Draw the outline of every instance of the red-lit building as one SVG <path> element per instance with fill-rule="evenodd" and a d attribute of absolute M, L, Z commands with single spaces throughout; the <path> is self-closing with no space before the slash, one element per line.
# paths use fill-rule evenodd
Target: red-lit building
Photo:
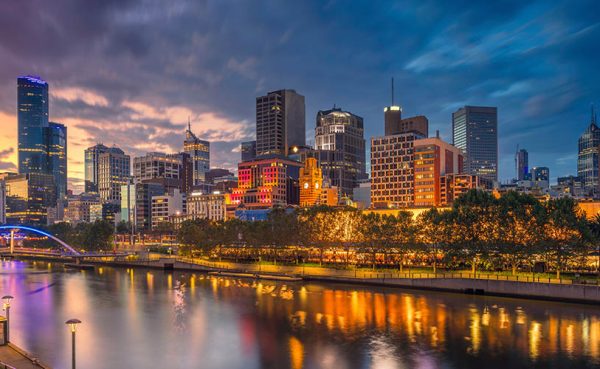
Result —
<path fill-rule="evenodd" d="M 272 155 L 260 157 L 251 161 L 242 162 L 238 164 L 238 184 L 237 188 L 232 189 L 231 198 L 231 205 L 237 206 L 242 205 L 248 208 L 266 208 L 274 206 L 278 206 L 295 205 L 299 204 L 299 172 L 302 164 L 296 161 L 288 159 L 281 156 Z"/>

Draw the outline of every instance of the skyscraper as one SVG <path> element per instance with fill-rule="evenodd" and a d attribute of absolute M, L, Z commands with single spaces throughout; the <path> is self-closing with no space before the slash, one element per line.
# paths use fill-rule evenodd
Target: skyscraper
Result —
<path fill-rule="evenodd" d="M 49 104 L 48 97 L 49 87 L 48 83 L 39 77 L 29 76 L 17 77 L 18 143 L 18 161 L 19 173 L 24 174 L 52 175 L 55 188 L 53 192 L 55 201 L 60 199 L 59 210 L 59 220 L 62 215 L 62 207 L 66 199 L 67 181 L 67 130 L 65 126 L 59 123 L 49 122 Z"/>
<path fill-rule="evenodd" d="M 18 163 L 19 173 L 23 174 L 34 173 L 39 173 L 48 174 L 47 130 L 49 122 L 48 83 L 40 78 L 32 76 L 26 76 L 17 78 L 18 142 Z"/>
<path fill-rule="evenodd" d="M 54 177 L 54 181 L 56 186 L 56 195 L 58 200 L 64 203 L 66 202 L 67 185 L 67 128 L 60 123 L 50 122 L 47 130 L 48 142 L 48 168 L 50 173 Z"/>
<path fill-rule="evenodd" d="M 497 107 L 464 106 L 453 113 L 452 118 L 453 144 L 464 152 L 465 156 L 465 173 L 478 175 L 494 181 L 498 181 L 498 147 L 497 124 Z"/>
<path fill-rule="evenodd" d="M 587 128 L 578 140 L 578 151 L 577 172 L 583 186 L 583 191 L 585 196 L 597 196 L 600 192 L 598 188 L 599 184 L 599 165 L 600 129 L 597 125 L 596 116 L 594 108 L 592 106 L 591 121 Z"/>
<path fill-rule="evenodd" d="M 549 187 L 550 175 L 550 171 L 548 167 L 533 167 L 531 170 L 531 175 L 530 173 L 531 180 L 535 182 L 539 187 L 547 188 Z"/>
<path fill-rule="evenodd" d="M 256 157 L 256 140 L 252 141 L 241 142 L 241 161 L 247 161 L 254 160 Z"/>
<path fill-rule="evenodd" d="M 210 142 L 198 139 L 191 130 L 191 125 L 188 120 L 188 128 L 186 131 L 186 137 L 184 141 L 184 152 L 188 154 L 192 162 L 193 182 L 194 185 L 198 185 L 206 181 L 206 177 L 205 179 L 206 174 L 210 169 Z"/>
<path fill-rule="evenodd" d="M 256 97 L 256 152 L 257 156 L 268 154 L 273 154 L 288 155 L 288 149 L 292 146 L 305 146 L 305 98 L 294 90 L 285 89 L 271 92 L 264 96 Z"/>
<path fill-rule="evenodd" d="M 518 181 L 527 180 L 529 173 L 528 158 L 528 154 L 527 150 L 523 149 L 519 149 L 517 145 L 517 150 L 515 156 L 515 160 L 516 180 Z"/>
<path fill-rule="evenodd" d="M 116 147 L 112 147 L 111 149 L 98 155 L 98 190 L 102 203 L 108 203 L 119 204 L 121 201 L 121 186 L 129 184 L 131 175 L 130 156 L 125 154 L 122 150 Z"/>
<path fill-rule="evenodd" d="M 181 193 L 185 191 L 186 185 L 184 182 L 185 170 L 182 154 L 168 154 L 157 152 L 153 152 L 140 157 L 135 157 L 133 161 L 133 176 L 136 183 L 158 183 L 162 185 L 167 192 L 172 193 L 175 189 L 179 189 Z M 187 157 L 186 153 L 183 154 Z"/>
<path fill-rule="evenodd" d="M 316 154 L 324 177 L 329 178 L 331 185 L 340 188 L 341 195 L 352 196 L 354 187 L 357 187 L 360 180 L 367 178 L 366 169 L 365 146 L 363 118 L 335 107 L 329 110 L 319 111 L 316 118 L 315 141 Z"/>

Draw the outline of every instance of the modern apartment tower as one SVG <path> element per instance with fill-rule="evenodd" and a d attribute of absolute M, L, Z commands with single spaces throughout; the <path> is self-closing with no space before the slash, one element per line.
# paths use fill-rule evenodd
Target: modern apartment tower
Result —
<path fill-rule="evenodd" d="M 305 146 L 305 98 L 294 90 L 285 89 L 271 92 L 264 96 L 256 97 L 256 155 L 277 154 L 287 156 L 290 146 Z"/>
<path fill-rule="evenodd" d="M 519 149 L 517 145 L 517 150 L 515 156 L 515 165 L 516 175 L 515 179 L 518 181 L 522 181 L 527 179 L 529 175 L 528 154 L 527 150 L 523 149 Z"/>
<path fill-rule="evenodd" d="M 195 134 L 191 130 L 191 125 L 188 120 L 188 128 L 186 131 L 186 136 L 184 142 L 184 152 L 189 155 L 192 162 L 193 184 L 196 185 L 200 185 L 206 181 L 206 174 L 210 169 L 210 142 L 198 139 Z"/>
<path fill-rule="evenodd" d="M 498 181 L 498 145 L 497 122 L 497 107 L 464 106 L 453 113 L 452 118 L 453 145 L 462 150 L 465 155 L 465 172 L 483 177 L 493 181 Z"/>
<path fill-rule="evenodd" d="M 597 118 L 593 107 L 592 106 L 591 121 L 587 128 L 578 140 L 578 151 L 577 170 L 579 179 L 582 183 L 584 195 L 593 197 L 597 196 L 600 192 L 598 187 L 600 183 L 599 180 L 599 168 L 600 162 L 599 158 L 600 150 L 600 129 L 597 124 Z"/>
<path fill-rule="evenodd" d="M 366 169 L 366 161 L 363 119 L 364 118 L 335 107 L 329 110 L 319 111 L 316 118 L 315 141 L 316 154 L 324 177 L 328 178 L 332 186 L 339 188 L 341 196 L 352 196 L 354 187 L 358 187 L 359 181 L 367 178 Z"/>

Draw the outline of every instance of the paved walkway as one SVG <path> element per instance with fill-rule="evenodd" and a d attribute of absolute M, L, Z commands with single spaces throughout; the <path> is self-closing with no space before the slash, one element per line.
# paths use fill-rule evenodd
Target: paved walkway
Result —
<path fill-rule="evenodd" d="M 33 362 L 28 356 L 28 354 L 19 348 L 11 344 L 3 346 L 0 346 L 0 369 L 41 369 L 39 368 L 47 369 L 51 368 L 42 364 L 37 364 Z"/>

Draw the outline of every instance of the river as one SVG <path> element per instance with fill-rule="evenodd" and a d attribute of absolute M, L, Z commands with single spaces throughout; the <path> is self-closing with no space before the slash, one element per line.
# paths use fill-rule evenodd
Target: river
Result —
<path fill-rule="evenodd" d="M 70 332 L 63 322 L 76 317 L 84 322 L 77 328 L 77 367 L 88 369 L 123 368 L 201 368 L 212 369 L 293 368 L 371 368 L 384 369 L 407 368 L 570 368 L 598 368 L 600 364 L 600 309 L 595 306 L 434 292 L 315 283 L 292 283 L 262 282 L 181 272 L 166 273 L 158 270 L 98 268 L 94 271 L 65 271 L 60 263 L 10 261 L 1 263 L 0 294 L 12 294 L 15 298 L 11 305 L 11 340 L 56 369 L 70 368 Z"/>

